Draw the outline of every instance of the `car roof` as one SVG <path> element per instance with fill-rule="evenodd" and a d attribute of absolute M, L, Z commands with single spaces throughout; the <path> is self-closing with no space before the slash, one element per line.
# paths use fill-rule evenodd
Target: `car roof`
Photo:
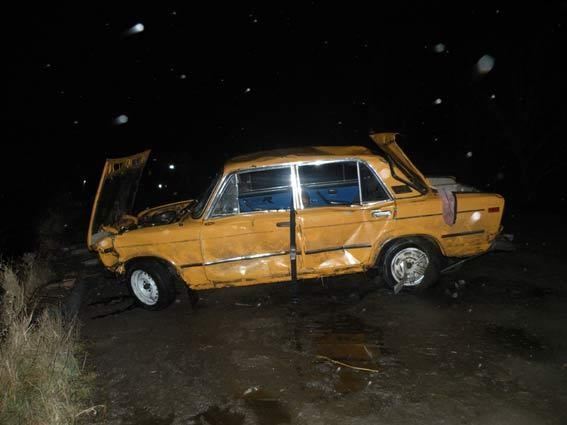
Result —
<path fill-rule="evenodd" d="M 304 161 L 316 161 L 335 160 L 345 158 L 352 158 L 364 156 L 374 155 L 370 149 L 362 146 L 310 146 L 306 147 L 288 148 L 260 151 L 253 153 L 235 157 L 226 162 L 225 167 L 225 173 L 243 169 L 290 163 Z"/>

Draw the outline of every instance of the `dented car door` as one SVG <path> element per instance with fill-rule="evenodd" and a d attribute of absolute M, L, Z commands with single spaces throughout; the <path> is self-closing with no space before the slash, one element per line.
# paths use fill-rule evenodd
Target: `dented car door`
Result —
<path fill-rule="evenodd" d="M 251 170 L 230 174 L 226 179 L 203 224 L 201 235 L 201 243 L 206 275 L 208 280 L 215 286 L 247 285 L 262 282 L 284 281 L 290 278 L 289 239 L 289 207 L 292 199 L 291 168 L 287 166 L 267 169 Z"/>
<path fill-rule="evenodd" d="M 298 165 L 297 170 L 300 204 L 297 214 L 299 251 L 298 272 L 299 276 L 304 277 L 360 271 L 371 262 L 374 244 L 392 221 L 394 209 L 394 202 L 379 178 L 367 164 L 361 161 L 352 160 Z"/>

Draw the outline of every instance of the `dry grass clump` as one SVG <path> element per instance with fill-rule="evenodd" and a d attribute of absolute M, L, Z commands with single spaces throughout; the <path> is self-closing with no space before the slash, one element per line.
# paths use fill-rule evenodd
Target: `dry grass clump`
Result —
<path fill-rule="evenodd" d="M 90 377 L 83 372 L 83 366 L 77 357 L 80 351 L 77 336 L 77 326 L 64 320 L 58 307 L 37 309 L 34 298 L 37 288 L 50 279 L 50 274 L 44 263 L 32 255 L 25 255 L 20 265 L 0 263 L 0 424 L 30 424 L 59 425 L 76 423 L 89 393 Z"/>

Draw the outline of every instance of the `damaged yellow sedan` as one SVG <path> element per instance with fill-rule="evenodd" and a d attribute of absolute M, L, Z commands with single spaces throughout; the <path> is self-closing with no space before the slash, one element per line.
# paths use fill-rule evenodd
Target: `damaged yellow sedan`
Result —
<path fill-rule="evenodd" d="M 452 181 L 449 190 L 442 187 L 444 182 L 426 178 L 405 155 L 397 143 L 395 133 L 380 133 L 369 136 L 381 150 L 381 156 L 362 146 L 314 147 L 267 151 L 234 158 L 226 163 L 223 170 L 199 198 L 149 209 L 133 216 L 131 211 L 138 182 L 150 152 L 106 161 L 92 212 L 88 236 L 88 247 L 97 253 L 106 268 L 126 278 L 130 291 L 141 306 L 151 310 L 160 310 L 175 300 L 176 283 L 183 282 L 192 290 L 282 282 L 360 272 L 376 268 L 387 285 L 396 289 L 422 290 L 435 283 L 447 259 L 471 257 L 489 251 L 500 231 L 504 202 L 503 196 L 472 191 Z"/>

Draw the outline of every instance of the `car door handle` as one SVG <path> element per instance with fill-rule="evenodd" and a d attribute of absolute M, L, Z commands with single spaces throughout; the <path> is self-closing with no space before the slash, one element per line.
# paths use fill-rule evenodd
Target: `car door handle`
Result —
<path fill-rule="evenodd" d="M 289 221 L 285 221 L 283 222 L 277 222 L 276 225 L 278 227 L 290 227 L 290 223 Z"/>
<path fill-rule="evenodd" d="M 372 212 L 372 216 L 375 218 L 384 217 L 388 217 L 392 215 L 392 212 L 387 210 L 381 211 L 383 210 L 373 210 Z"/>

